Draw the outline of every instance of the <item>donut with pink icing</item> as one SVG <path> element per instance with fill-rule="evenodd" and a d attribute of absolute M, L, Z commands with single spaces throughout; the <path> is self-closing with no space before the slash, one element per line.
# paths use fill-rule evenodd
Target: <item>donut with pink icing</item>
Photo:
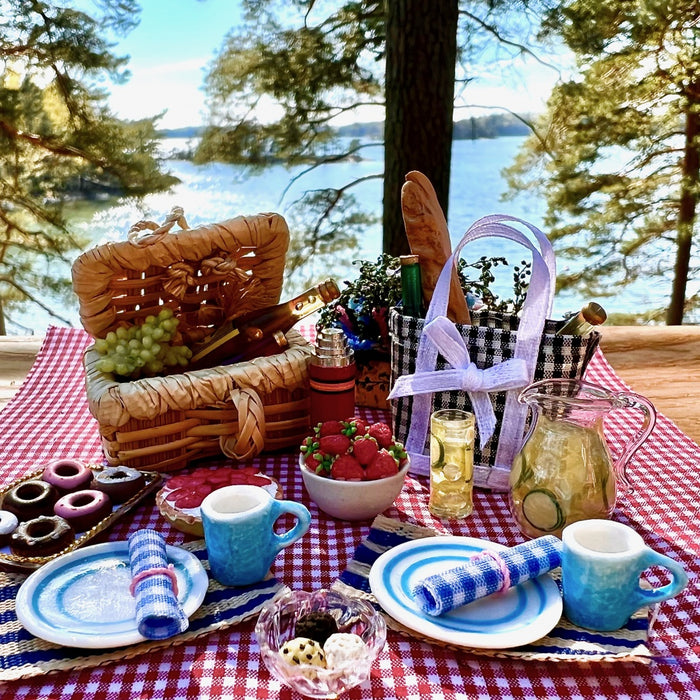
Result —
<path fill-rule="evenodd" d="M 20 521 L 30 520 L 42 515 L 49 515 L 53 514 L 54 505 L 59 496 L 58 492 L 55 487 L 43 481 L 36 479 L 30 479 L 16 485 L 5 494 L 2 500 L 2 508 L 15 514 Z"/>
<path fill-rule="evenodd" d="M 112 511 L 112 502 L 104 492 L 93 489 L 85 489 L 67 494 L 61 497 L 54 506 L 54 514 L 66 520 L 76 532 L 83 532 L 88 530 L 98 523 Z"/>
<path fill-rule="evenodd" d="M 45 468 L 42 474 L 42 480 L 54 486 L 62 494 L 63 494 L 87 488 L 93 477 L 93 474 L 90 468 L 83 463 L 72 459 L 61 459 L 49 463 Z"/>

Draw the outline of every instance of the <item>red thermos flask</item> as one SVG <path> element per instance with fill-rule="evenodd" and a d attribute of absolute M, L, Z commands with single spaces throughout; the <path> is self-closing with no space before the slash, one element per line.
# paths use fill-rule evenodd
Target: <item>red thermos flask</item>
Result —
<path fill-rule="evenodd" d="M 337 328 L 330 328 L 319 331 L 315 353 L 308 367 L 310 383 L 310 415 L 312 427 L 327 420 L 343 420 L 353 417 L 355 412 L 355 393 L 356 367 L 353 350 L 347 346 L 347 339 L 342 330 Z"/>

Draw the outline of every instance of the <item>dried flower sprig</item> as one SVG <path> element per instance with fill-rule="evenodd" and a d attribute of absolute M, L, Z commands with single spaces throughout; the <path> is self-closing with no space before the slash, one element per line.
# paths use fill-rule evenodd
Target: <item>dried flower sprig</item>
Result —
<path fill-rule="evenodd" d="M 364 260 L 353 261 L 353 265 L 359 265 L 359 276 L 355 281 L 344 280 L 345 286 L 335 304 L 322 309 L 318 323 L 318 328 L 341 327 L 347 336 L 349 345 L 356 351 L 374 350 L 387 353 L 389 349 L 388 324 L 388 312 L 391 307 L 400 304 L 401 297 L 400 259 L 383 253 L 375 262 Z M 518 313 L 522 307 L 529 282 L 531 264 L 524 261 L 513 268 L 513 298 L 501 300 L 489 287 L 496 280 L 492 270 L 500 265 L 508 265 L 506 258 L 482 256 L 479 260 L 469 263 L 459 260 L 458 271 L 461 285 L 471 308 L 482 308 L 505 313 Z M 478 278 L 474 281 L 467 276 L 470 267 L 478 272 Z"/>

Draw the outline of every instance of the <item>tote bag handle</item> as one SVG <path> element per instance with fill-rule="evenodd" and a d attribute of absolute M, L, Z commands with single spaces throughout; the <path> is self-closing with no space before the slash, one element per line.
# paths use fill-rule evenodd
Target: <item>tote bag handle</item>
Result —
<path fill-rule="evenodd" d="M 490 215 L 477 220 L 467 231 L 445 264 L 438 279 L 425 319 L 426 325 L 440 316 L 446 316 L 452 267 L 457 265 L 462 248 L 469 242 L 486 237 L 498 237 L 511 240 L 529 249 L 532 254 L 532 274 L 522 309 L 513 358 L 524 360 L 529 384 L 533 380 L 542 332 L 546 318 L 551 314 L 554 298 L 556 275 L 555 255 L 549 239 L 536 227 L 516 217 L 505 215 Z M 528 407 L 518 404 L 516 391 L 507 391 L 506 401 L 496 458 L 496 466 L 509 470 L 523 435 Z M 423 454 L 429 425 L 432 394 L 414 394 L 411 423 L 405 447 L 411 458 L 413 472 L 429 475 L 430 457 Z M 415 373 L 435 371 L 438 350 L 424 332 L 419 339 Z M 505 222 L 515 222 L 527 228 L 535 237 L 537 246 L 521 231 Z"/>

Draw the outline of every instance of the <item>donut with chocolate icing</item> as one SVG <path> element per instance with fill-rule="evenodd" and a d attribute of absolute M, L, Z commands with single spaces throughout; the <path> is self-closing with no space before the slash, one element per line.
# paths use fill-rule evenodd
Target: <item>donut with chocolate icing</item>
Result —
<path fill-rule="evenodd" d="M 77 532 L 87 531 L 112 512 L 112 506 L 109 496 L 102 491 L 91 489 L 86 489 L 65 494 L 57 501 L 54 507 L 54 514 L 66 520 Z"/>
<path fill-rule="evenodd" d="M 72 459 L 61 459 L 49 463 L 45 468 L 42 474 L 42 480 L 54 486 L 62 494 L 63 494 L 87 488 L 93 477 L 93 473 L 89 467 L 83 463 Z"/>
<path fill-rule="evenodd" d="M 0 547 L 8 544 L 11 535 L 17 527 L 19 523 L 17 516 L 9 511 L 5 510 L 0 510 Z"/>
<path fill-rule="evenodd" d="M 57 489 L 52 485 L 37 479 L 33 479 L 19 483 L 7 492 L 2 501 L 2 508 L 15 514 L 20 521 L 30 520 L 42 515 L 52 515 L 54 505 L 59 496 Z"/>
<path fill-rule="evenodd" d="M 25 557 L 40 557 L 58 553 L 74 542 L 75 536 L 73 529 L 68 522 L 58 516 L 41 516 L 21 523 L 10 537 L 10 549 L 13 554 Z"/>
<path fill-rule="evenodd" d="M 91 486 L 95 489 L 105 492 L 110 498 L 113 503 L 120 504 L 128 500 L 140 490 L 145 484 L 145 478 L 143 473 L 135 469 L 124 466 L 118 466 L 114 467 L 109 467 L 95 473 Z"/>

